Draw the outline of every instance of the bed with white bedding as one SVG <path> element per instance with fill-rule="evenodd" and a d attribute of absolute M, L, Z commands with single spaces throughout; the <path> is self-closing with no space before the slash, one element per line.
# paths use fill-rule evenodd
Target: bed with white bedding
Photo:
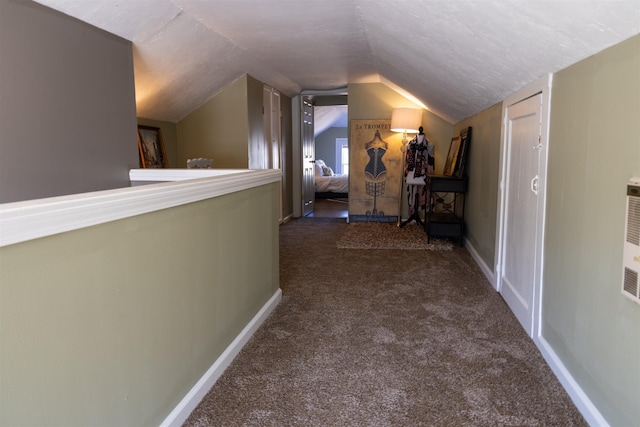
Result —
<path fill-rule="evenodd" d="M 348 197 L 348 175 L 336 175 L 330 167 L 326 166 L 323 160 L 316 160 L 315 167 L 315 188 L 316 198 L 344 198 Z"/>

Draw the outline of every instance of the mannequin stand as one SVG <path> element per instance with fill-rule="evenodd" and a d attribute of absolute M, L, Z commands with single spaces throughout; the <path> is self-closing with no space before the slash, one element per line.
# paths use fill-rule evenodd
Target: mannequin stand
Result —
<path fill-rule="evenodd" d="M 424 227 L 424 223 L 420 217 L 418 210 L 419 206 L 419 193 L 417 190 L 415 194 L 414 207 L 414 211 L 412 215 L 400 224 L 400 228 L 407 224 L 414 220 L 415 220 L 417 225 L 420 225 Z"/>

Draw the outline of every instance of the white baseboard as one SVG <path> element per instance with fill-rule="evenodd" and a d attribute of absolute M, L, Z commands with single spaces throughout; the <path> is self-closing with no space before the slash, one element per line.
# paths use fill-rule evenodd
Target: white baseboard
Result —
<path fill-rule="evenodd" d="M 174 427 L 182 426 L 189 416 L 213 386 L 243 347 L 280 302 L 282 295 L 281 289 L 278 289 L 274 294 L 233 341 L 173 410 L 162 423 L 160 427 Z"/>
<path fill-rule="evenodd" d="M 541 335 L 533 339 L 546 362 L 560 382 L 582 415 L 590 426 L 595 426 L 608 427 L 609 425 L 605 419 L 572 376 L 548 342 Z M 487 278 L 495 289 L 496 285 L 494 272 L 489 268 L 469 241 L 465 238 L 465 246 Z"/>
<path fill-rule="evenodd" d="M 465 248 L 467 249 L 491 284 L 493 288 L 497 290 L 494 272 L 489 268 L 470 242 L 470 241 L 465 238 L 464 241 Z"/>
<path fill-rule="evenodd" d="M 542 336 L 538 336 L 535 340 L 536 345 L 547 363 L 550 367 L 582 415 L 590 426 L 596 426 L 609 427 L 608 423 L 589 398 L 572 376 L 548 342 Z"/>
<path fill-rule="evenodd" d="M 237 355 L 243 347 L 281 300 L 282 293 L 280 288 L 254 317 L 236 338 L 193 387 L 163 422 L 160 427 L 176 427 L 182 425 Z M 548 342 L 541 335 L 535 338 L 536 345 L 547 363 L 589 425 L 596 426 L 609 427 L 608 423 L 569 372 Z M 494 275 L 469 241 L 465 239 L 465 246 L 494 288 Z"/>

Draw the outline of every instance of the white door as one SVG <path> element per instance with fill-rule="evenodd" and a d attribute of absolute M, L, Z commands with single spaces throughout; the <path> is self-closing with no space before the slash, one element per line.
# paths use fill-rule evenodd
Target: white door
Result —
<path fill-rule="evenodd" d="M 302 145 L 303 165 L 303 215 L 307 215 L 313 212 L 315 203 L 315 177 L 314 173 L 315 161 L 315 153 L 313 104 L 309 97 L 303 97 L 302 118 Z"/>
<path fill-rule="evenodd" d="M 536 270 L 539 266 L 538 252 L 536 247 L 539 223 L 539 198 L 541 146 L 541 109 L 542 95 L 539 94 L 507 107 L 504 134 L 505 153 L 503 175 L 503 216 L 500 248 L 501 252 L 498 274 L 499 289 L 505 300 L 526 331 L 531 335 L 533 330 L 534 314 L 537 308 L 536 299 Z"/>
<path fill-rule="evenodd" d="M 264 150 L 263 169 L 280 169 L 282 172 L 280 195 L 280 213 L 279 220 L 282 221 L 283 217 L 283 201 L 285 197 L 285 180 L 286 174 L 284 170 L 284 163 L 282 159 L 281 128 L 281 109 L 280 96 L 279 92 L 272 88 L 265 85 L 263 88 L 263 117 L 264 139 Z"/>
<path fill-rule="evenodd" d="M 280 93 L 268 86 L 263 86 L 263 126 L 265 135 L 264 138 L 264 169 L 281 169 L 281 149 L 280 98 Z"/>

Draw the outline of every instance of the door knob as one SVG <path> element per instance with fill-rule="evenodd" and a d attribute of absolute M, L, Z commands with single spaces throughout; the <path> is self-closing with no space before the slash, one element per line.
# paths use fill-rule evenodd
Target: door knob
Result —
<path fill-rule="evenodd" d="M 534 194 L 538 195 L 539 178 L 537 175 L 533 177 L 530 184 L 531 186 L 531 190 Z"/>

